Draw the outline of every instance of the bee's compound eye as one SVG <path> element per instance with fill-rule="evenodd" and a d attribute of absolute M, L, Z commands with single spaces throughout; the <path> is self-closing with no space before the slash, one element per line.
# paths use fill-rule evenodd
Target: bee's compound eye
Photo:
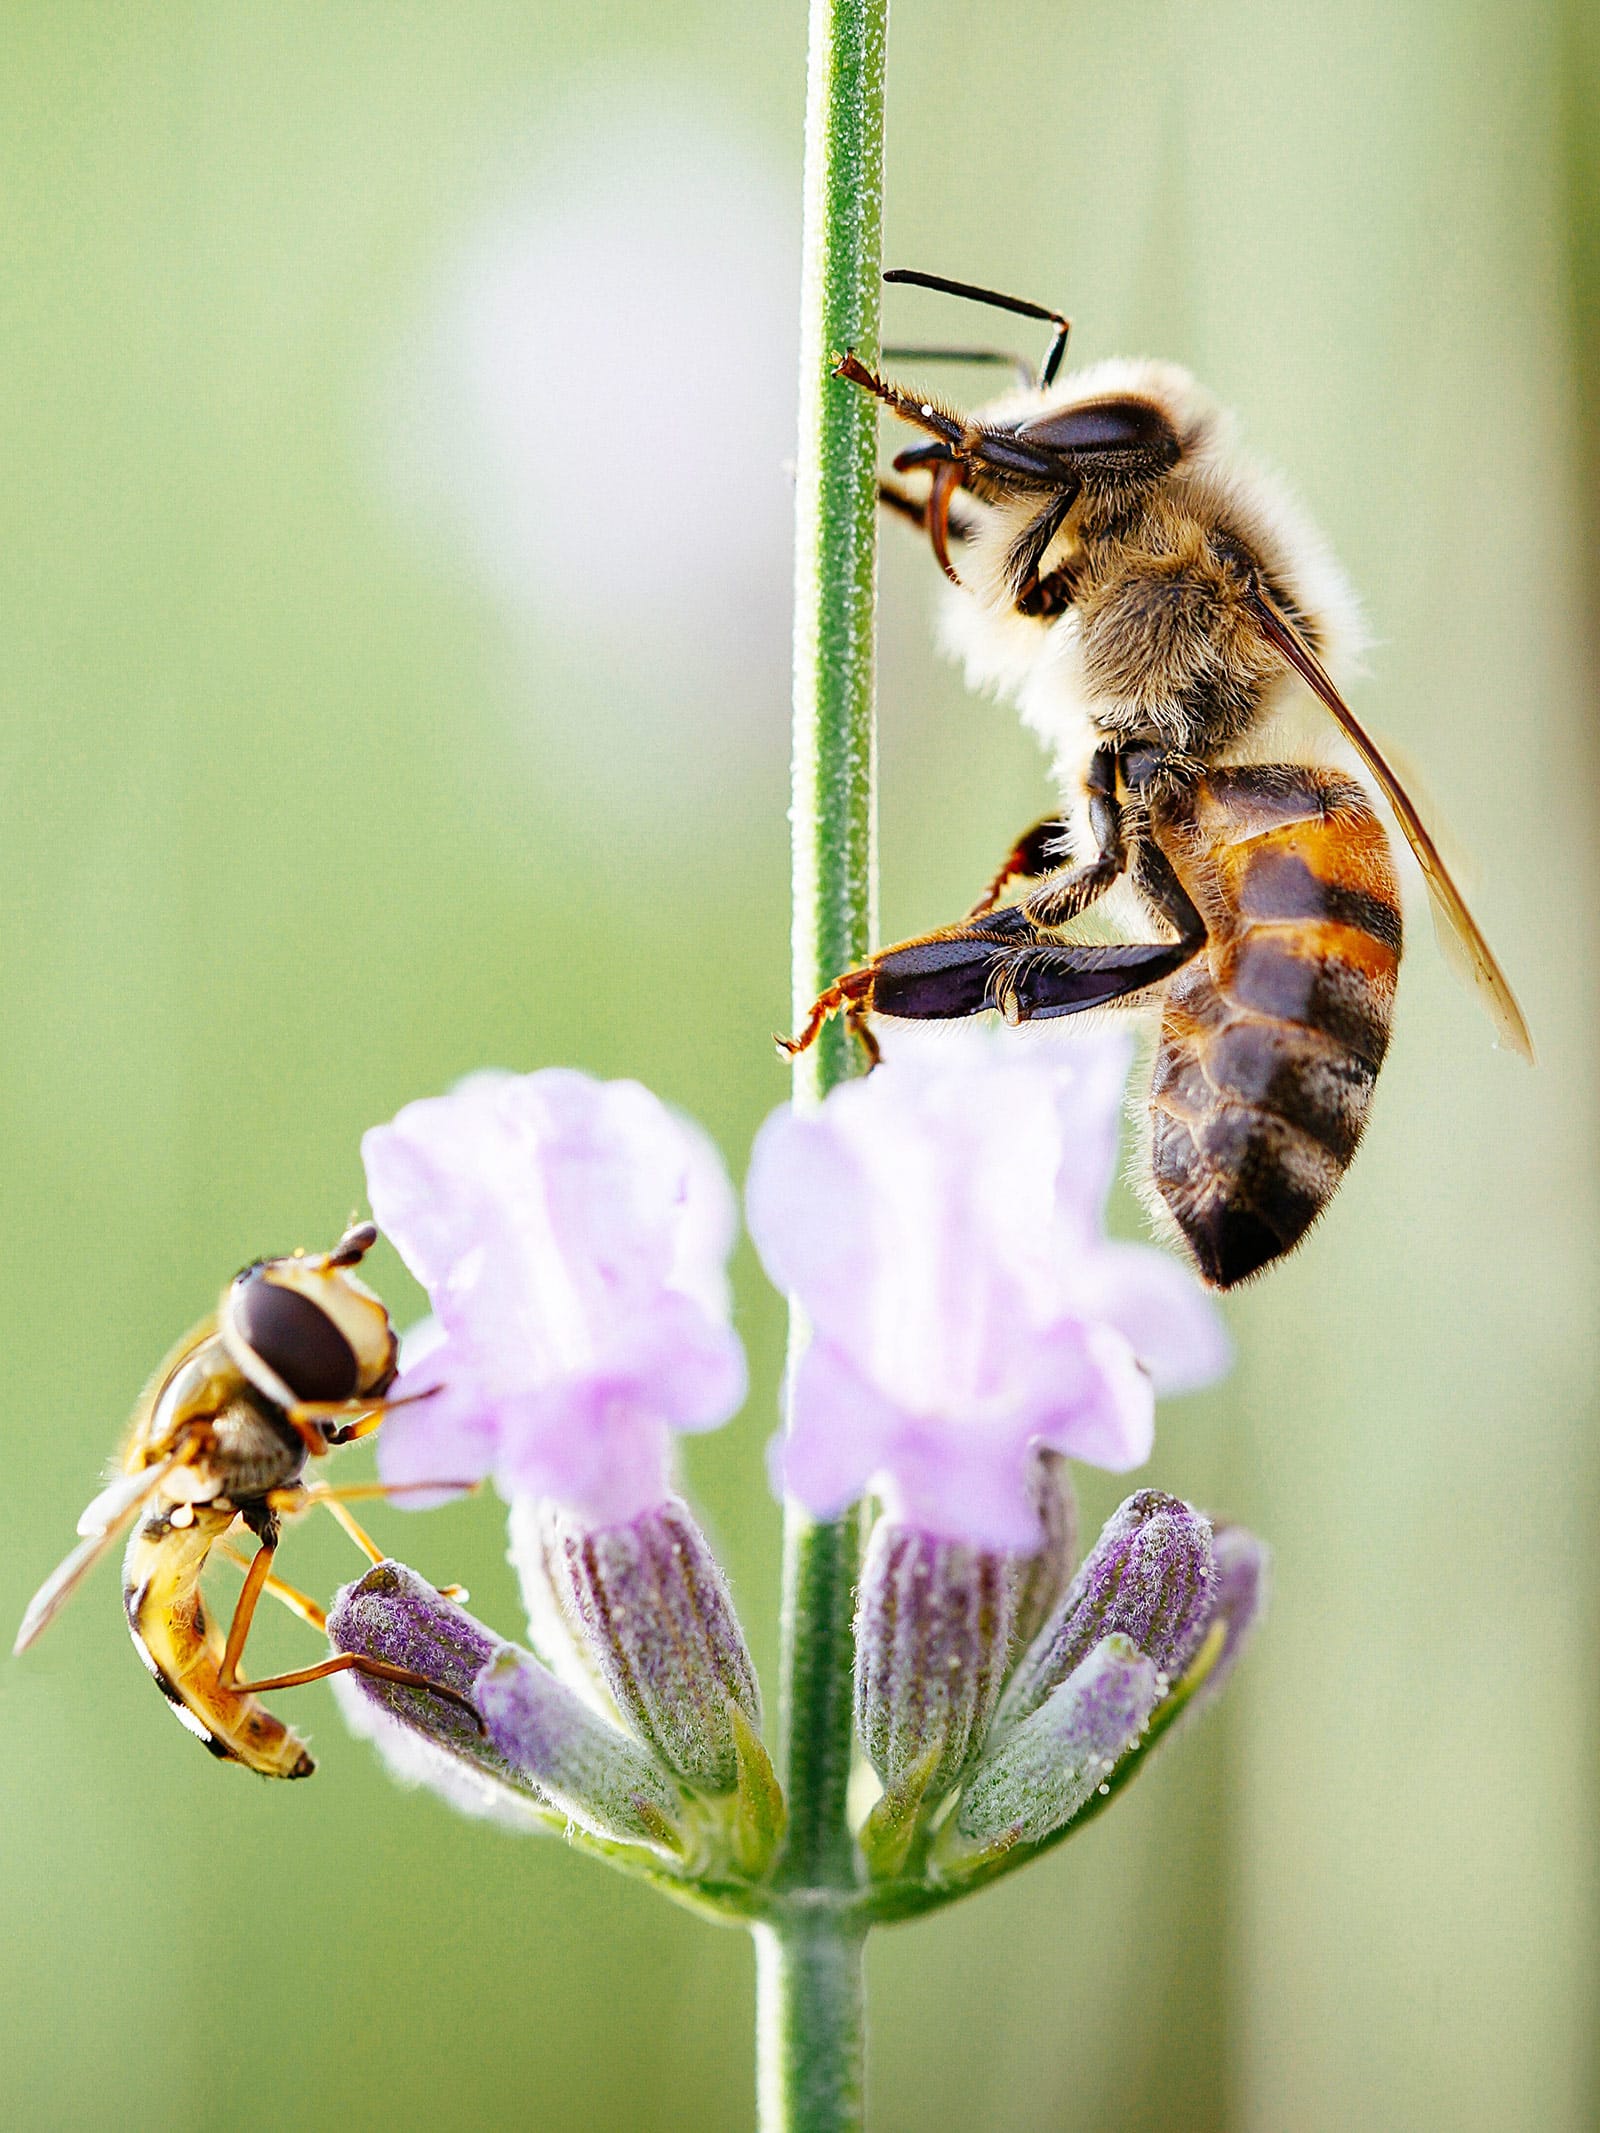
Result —
<path fill-rule="evenodd" d="M 297 1290 L 272 1282 L 262 1269 L 245 1276 L 233 1304 L 234 1321 L 242 1339 L 300 1400 L 337 1402 L 354 1396 L 359 1375 L 356 1355 L 338 1326 L 311 1298 Z"/>
<path fill-rule="evenodd" d="M 1178 441 L 1164 413 L 1150 402 L 1134 398 L 1112 398 L 1081 403 L 1022 424 L 1017 435 L 1028 443 L 1070 456 L 1110 454 L 1151 460 L 1161 465 L 1172 465 L 1178 456 Z"/>

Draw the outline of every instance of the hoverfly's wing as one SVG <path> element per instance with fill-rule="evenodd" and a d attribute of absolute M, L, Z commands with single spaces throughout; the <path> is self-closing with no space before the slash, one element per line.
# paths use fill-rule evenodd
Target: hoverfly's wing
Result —
<path fill-rule="evenodd" d="M 1354 716 L 1315 655 L 1293 623 L 1265 593 L 1256 594 L 1255 613 L 1266 638 L 1322 701 L 1373 775 L 1395 815 L 1420 866 L 1429 891 L 1441 945 L 1450 964 L 1479 992 L 1503 1042 L 1532 1065 L 1535 1056 L 1531 1033 L 1506 976 L 1467 907 L 1435 841 L 1385 756 Z"/>
<path fill-rule="evenodd" d="M 82 1538 L 101 1538 L 119 1532 L 156 1483 L 168 1473 L 176 1462 L 170 1457 L 154 1464 L 118 1474 L 84 1510 L 77 1521 L 76 1532 Z"/>
<path fill-rule="evenodd" d="M 117 1477 L 87 1508 L 78 1521 L 79 1543 L 46 1580 L 28 1606 L 13 1647 L 14 1654 L 21 1654 L 40 1636 L 90 1570 L 112 1546 L 179 1459 L 176 1454 L 151 1465 Z"/>

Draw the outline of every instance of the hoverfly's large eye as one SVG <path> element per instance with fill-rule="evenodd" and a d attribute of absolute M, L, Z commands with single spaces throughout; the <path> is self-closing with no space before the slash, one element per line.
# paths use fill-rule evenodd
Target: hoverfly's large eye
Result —
<path fill-rule="evenodd" d="M 262 1269 L 242 1277 L 232 1308 L 235 1325 L 244 1342 L 299 1400 L 311 1401 L 342 1401 L 355 1395 L 359 1379 L 357 1356 L 337 1325 L 308 1295 L 271 1281 Z"/>
<path fill-rule="evenodd" d="M 1022 424 L 1016 433 L 1020 441 L 1068 456 L 1109 456 L 1120 459 L 1144 460 L 1161 469 L 1174 465 L 1179 455 L 1178 439 L 1164 414 L 1149 401 L 1131 398 L 1113 398 L 1079 404 Z"/>

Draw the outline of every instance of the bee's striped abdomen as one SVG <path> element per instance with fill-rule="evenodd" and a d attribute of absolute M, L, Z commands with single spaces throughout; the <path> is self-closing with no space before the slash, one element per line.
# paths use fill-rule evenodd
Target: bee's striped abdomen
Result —
<path fill-rule="evenodd" d="M 1167 991 L 1151 1093 L 1153 1178 L 1209 1281 L 1226 1288 L 1246 1278 L 1295 1245 L 1331 1197 L 1356 1148 L 1387 1042 L 1401 946 L 1400 900 L 1385 834 L 1362 789 L 1344 777 L 1302 766 L 1250 766 L 1211 773 L 1161 829 L 1162 842 L 1207 921 L 1208 947 L 1174 976 Z"/>

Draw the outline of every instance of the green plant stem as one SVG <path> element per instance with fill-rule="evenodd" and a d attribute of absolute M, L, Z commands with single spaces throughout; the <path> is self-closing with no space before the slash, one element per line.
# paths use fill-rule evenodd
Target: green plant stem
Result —
<path fill-rule="evenodd" d="M 865 2054 L 863 1970 L 864 1933 L 827 1918 L 796 1917 L 754 1929 L 758 1975 L 759 2122 L 764 2133 L 826 2133 L 863 2124 Z"/>
<path fill-rule="evenodd" d="M 876 423 L 873 403 L 831 376 L 835 358 L 851 347 L 874 359 L 878 337 L 886 0 L 810 0 L 797 500 L 793 774 L 793 1012 L 799 1028 L 818 992 L 869 952 L 875 932 L 875 737 L 873 667 L 876 578 Z M 858 1515 L 818 1524 L 791 1502 L 785 1512 L 782 1676 L 788 1833 L 776 1880 L 790 1900 L 777 1924 L 757 1929 L 761 2122 L 766 2133 L 824 2133 L 861 2124 L 864 2020 L 860 1931 L 832 1906 L 808 1913 L 806 1897 L 853 1887 L 856 1863 L 845 1811 L 851 1757 L 853 1600 L 859 1555 Z M 836 1021 L 796 1066 L 796 1102 L 813 1103 L 860 1066 L 849 1033 Z M 791 1323 L 791 1360 L 804 1345 L 805 1327 Z"/>

